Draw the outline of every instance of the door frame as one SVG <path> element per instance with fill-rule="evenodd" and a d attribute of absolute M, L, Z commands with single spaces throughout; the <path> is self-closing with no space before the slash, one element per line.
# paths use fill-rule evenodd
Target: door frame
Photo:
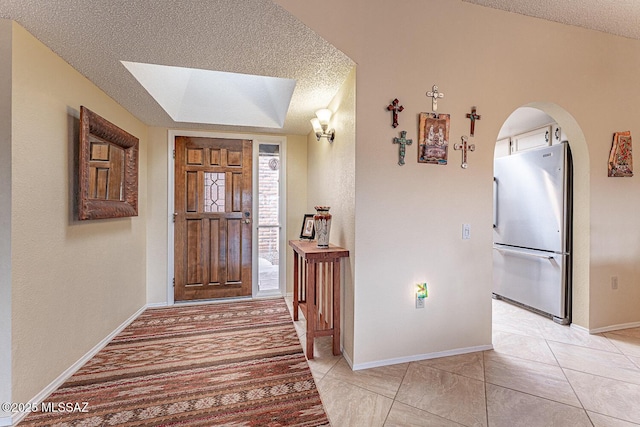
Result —
<path fill-rule="evenodd" d="M 167 290 L 167 305 L 171 306 L 175 304 L 173 283 L 174 273 L 174 232 L 173 219 L 175 192 L 175 160 L 172 155 L 175 148 L 175 138 L 179 136 L 232 139 L 247 139 L 253 141 L 253 160 L 252 199 L 252 208 L 254 221 L 258 221 L 258 205 L 259 201 L 258 192 L 258 155 L 260 143 L 280 145 L 280 211 L 281 225 L 279 247 L 280 261 L 280 271 L 279 275 L 280 293 L 283 297 L 286 293 L 286 234 L 286 147 L 287 137 L 283 136 L 203 131 L 173 130 L 168 129 L 167 152 L 167 276 L 166 280 Z M 275 295 L 260 295 L 258 291 L 258 235 L 257 222 L 253 222 L 252 227 L 252 298 L 266 297 Z M 208 303 L 211 301 L 204 301 L 198 303 Z M 196 304 L 199 302 L 190 302 L 190 304 Z"/>

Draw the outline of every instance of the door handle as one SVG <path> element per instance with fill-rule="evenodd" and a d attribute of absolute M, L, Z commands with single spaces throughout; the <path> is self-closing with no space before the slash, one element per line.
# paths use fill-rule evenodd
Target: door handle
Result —
<path fill-rule="evenodd" d="M 245 211 L 244 214 L 245 217 L 244 222 L 246 224 L 250 224 L 251 222 L 251 218 L 250 220 L 251 213 L 249 211 Z"/>
<path fill-rule="evenodd" d="M 498 224 L 498 180 L 494 176 L 493 181 L 493 228 L 497 228 Z"/>
<path fill-rule="evenodd" d="M 537 254 L 533 253 L 527 252 L 501 247 L 494 247 L 493 249 L 500 252 L 506 252 L 521 255 L 539 258 L 543 259 L 552 260 L 553 256 Z"/>

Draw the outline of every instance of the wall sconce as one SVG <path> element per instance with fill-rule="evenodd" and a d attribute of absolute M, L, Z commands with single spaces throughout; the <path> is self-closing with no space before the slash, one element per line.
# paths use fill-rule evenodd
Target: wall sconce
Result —
<path fill-rule="evenodd" d="M 330 120 L 332 113 L 329 109 L 321 109 L 316 112 L 316 118 L 311 119 L 311 123 L 313 127 L 316 137 L 319 142 L 322 137 L 326 137 L 329 142 L 332 143 L 334 139 L 335 135 L 335 129 L 329 129 Z"/>

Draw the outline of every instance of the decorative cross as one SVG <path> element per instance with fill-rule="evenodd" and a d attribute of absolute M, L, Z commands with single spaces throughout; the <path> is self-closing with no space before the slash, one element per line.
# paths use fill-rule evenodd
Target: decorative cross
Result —
<path fill-rule="evenodd" d="M 405 145 L 411 145 L 412 143 L 412 139 L 406 139 L 406 136 L 407 132 L 403 130 L 402 132 L 401 130 L 401 136 L 400 138 L 396 137 L 393 138 L 393 143 L 395 144 L 399 144 L 399 159 L 398 164 L 401 166 L 405 164 L 404 158 L 405 156 Z"/>
<path fill-rule="evenodd" d="M 401 106 L 398 106 L 399 102 L 397 98 L 393 100 L 391 104 L 387 106 L 387 110 L 392 111 L 393 113 L 393 120 L 392 127 L 395 128 L 398 126 L 398 113 L 403 111 L 405 107 Z"/>
<path fill-rule="evenodd" d="M 468 167 L 467 158 L 467 151 L 474 151 L 475 149 L 475 144 L 472 144 L 468 145 L 468 140 L 466 136 L 462 136 L 461 139 L 462 139 L 462 143 L 458 143 L 454 145 L 454 149 L 457 150 L 462 150 L 462 162 L 461 166 L 464 170 Z"/>
<path fill-rule="evenodd" d="M 438 86 L 434 85 L 432 89 L 432 91 L 429 91 L 425 94 L 429 97 L 432 97 L 432 109 L 434 112 L 437 111 L 437 99 L 439 98 L 443 98 L 445 94 L 438 92 Z"/>
<path fill-rule="evenodd" d="M 466 114 L 466 117 L 470 119 L 471 120 L 470 129 L 470 136 L 472 137 L 474 136 L 475 126 L 475 121 L 481 119 L 481 116 L 476 113 L 476 106 L 473 106 L 471 112 L 471 113 Z"/>

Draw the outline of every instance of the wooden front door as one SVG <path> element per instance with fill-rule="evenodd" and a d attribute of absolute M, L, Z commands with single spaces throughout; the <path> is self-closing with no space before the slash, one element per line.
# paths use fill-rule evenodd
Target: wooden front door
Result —
<path fill-rule="evenodd" d="M 174 215 L 175 275 L 175 286 L 174 299 L 178 301 L 249 296 L 252 292 L 252 141 L 214 138 L 175 137 L 175 211 Z"/>

